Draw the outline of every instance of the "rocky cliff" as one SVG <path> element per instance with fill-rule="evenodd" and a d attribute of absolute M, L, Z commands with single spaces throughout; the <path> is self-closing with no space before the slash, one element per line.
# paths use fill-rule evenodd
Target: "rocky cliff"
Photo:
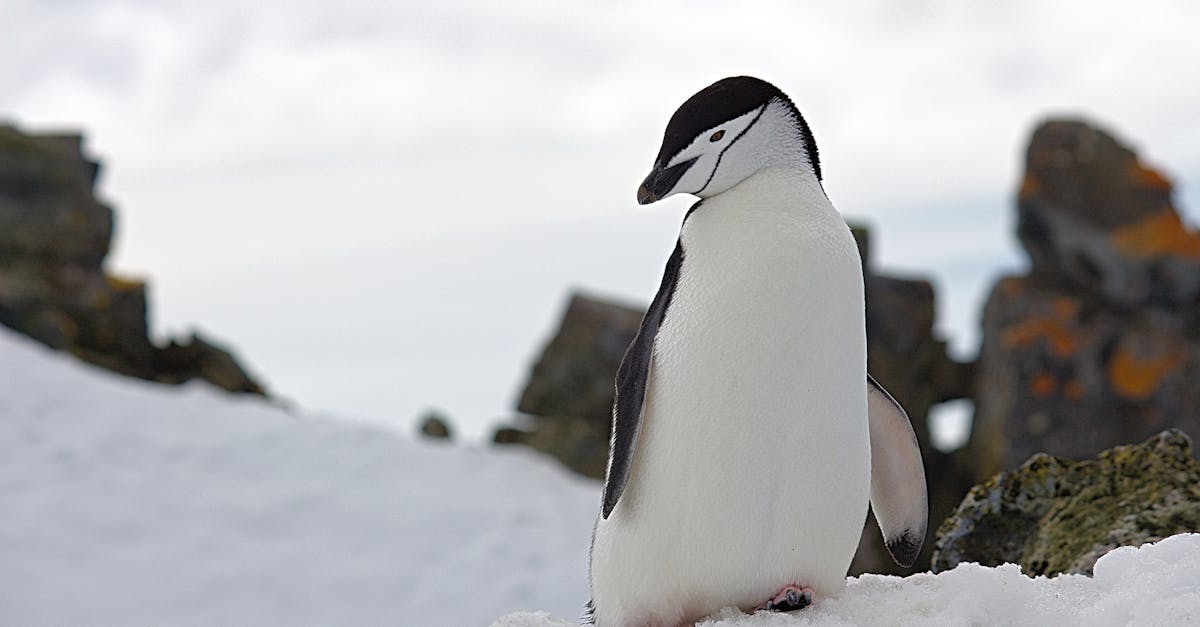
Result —
<path fill-rule="evenodd" d="M 1175 534 L 1200 530 L 1200 465 L 1193 456 L 1190 439 L 1180 430 L 1167 430 L 1137 445 L 1123 445 L 1104 451 L 1095 459 L 1075 461 L 1038 453 L 1014 470 L 1006 471 L 973 488 L 954 513 L 939 528 L 931 567 L 934 572 L 948 570 L 965 561 L 993 567 L 1005 563 L 1021 564 L 1024 573 L 1032 576 L 1065 573 L 1090 574 L 1097 559 L 1113 548 L 1154 542 Z"/>
<path fill-rule="evenodd" d="M 30 135 L 0 124 L 0 323 L 50 346 L 110 370 L 148 380 L 177 383 L 200 378 L 228 391 L 264 394 L 263 387 L 247 374 L 229 352 L 207 339 L 195 335 L 182 340 L 171 340 L 166 347 L 155 345 L 148 336 L 146 284 L 141 281 L 109 275 L 104 268 L 114 229 L 114 211 L 96 199 L 93 191 L 100 165 L 84 156 L 80 134 Z"/>
<path fill-rule="evenodd" d="M 1120 443 L 1142 440 L 1169 426 L 1200 434 L 1200 302 L 1200 234 L 1184 224 L 1172 201 L 1171 184 L 1165 175 L 1143 162 L 1132 150 L 1101 129 L 1077 120 L 1050 120 L 1036 127 L 1027 149 L 1025 175 L 1017 197 L 1018 237 L 1032 264 L 1028 274 L 1003 278 L 996 284 L 985 306 L 977 382 L 976 413 L 971 450 L 980 461 L 977 478 L 983 479 L 1040 451 L 1064 457 L 1085 457 Z"/>

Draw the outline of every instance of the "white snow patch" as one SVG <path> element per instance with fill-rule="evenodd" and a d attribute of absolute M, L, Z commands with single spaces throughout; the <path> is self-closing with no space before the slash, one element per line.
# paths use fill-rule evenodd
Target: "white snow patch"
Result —
<path fill-rule="evenodd" d="M 923 626 L 998 625 L 1086 625 L 1093 626 L 1156 625 L 1184 625 L 1200 623 L 1200 534 L 1180 534 L 1153 544 L 1119 548 L 1102 557 L 1096 564 L 1094 578 L 1080 575 L 1028 578 L 1013 564 L 992 568 L 967 563 L 937 575 L 925 573 L 904 577 L 869 575 L 848 579 L 847 587 L 837 597 L 818 600 L 813 606 L 794 614 L 763 613 L 748 615 L 730 608 L 699 624 L 705 627 L 748 627 L 896 625 Z M 556 620 L 544 613 L 513 613 L 496 620 L 492 627 L 562 627 L 573 623 Z"/>
<path fill-rule="evenodd" d="M 385 431 L 292 415 L 258 399 L 231 397 L 199 384 L 173 388 L 106 374 L 0 329 L 0 625 L 484 625 L 507 627 L 574 625 L 587 599 L 587 543 L 599 502 L 599 484 L 568 475 L 552 462 L 522 449 L 473 449 L 407 441 Z M 1167 625 L 1200 624 L 1200 535 L 1184 534 L 1142 547 L 1117 549 L 1097 562 L 1094 577 L 1027 578 L 1014 566 L 990 568 L 967 564 L 945 573 L 901 578 L 871 575 L 851 579 L 843 592 L 795 615 L 721 612 L 705 626 L 886 625 Z"/>
<path fill-rule="evenodd" d="M 974 412 L 974 403 L 969 399 L 957 399 L 936 404 L 930 408 L 928 420 L 932 438 L 932 444 L 939 450 L 945 452 L 951 452 L 966 445 L 969 438 Z"/>
<path fill-rule="evenodd" d="M 0 327 L 0 625 L 485 625 L 499 614 L 537 606 L 569 617 L 580 614 L 586 599 L 587 546 L 599 498 L 599 483 L 572 477 L 547 460 L 524 449 L 471 449 L 406 441 L 391 433 L 345 423 L 296 417 L 258 399 L 232 397 L 200 384 L 175 388 L 113 376 L 31 343 Z"/>

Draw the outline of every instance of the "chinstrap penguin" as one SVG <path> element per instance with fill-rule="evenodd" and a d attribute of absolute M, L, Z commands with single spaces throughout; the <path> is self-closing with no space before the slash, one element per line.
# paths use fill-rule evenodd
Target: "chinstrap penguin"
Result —
<path fill-rule="evenodd" d="M 820 161 L 811 131 L 792 101 L 772 84 L 749 76 L 721 79 L 688 99 L 669 120 L 657 159 L 636 195 L 642 205 L 682 192 L 700 197 L 687 213 L 657 293 L 618 371 L 610 459 L 590 554 L 591 620 L 601 627 L 687 624 L 725 607 L 794 610 L 838 591 L 844 582 L 870 501 L 894 560 L 911 565 L 925 537 L 927 515 L 925 478 L 916 439 L 904 411 L 867 372 L 862 268 L 852 234 L 823 191 Z"/>

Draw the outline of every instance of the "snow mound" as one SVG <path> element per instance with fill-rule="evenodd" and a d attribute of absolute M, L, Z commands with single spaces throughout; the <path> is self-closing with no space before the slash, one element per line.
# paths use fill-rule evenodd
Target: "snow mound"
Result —
<path fill-rule="evenodd" d="M 599 498 L 599 484 L 567 475 L 552 462 L 525 450 L 476 450 L 408 441 L 388 432 L 327 420 L 297 417 L 257 398 L 233 397 L 200 384 L 177 388 L 137 381 L 103 372 L 36 345 L 0 327 L 0 625 L 484 625 L 502 613 L 539 606 L 561 615 L 578 615 L 587 599 L 587 545 Z"/>
<path fill-rule="evenodd" d="M 234 398 L 199 384 L 174 388 L 118 377 L 81 364 L 0 329 L 0 625 L 386 625 L 455 626 L 493 624 L 501 627 L 574 626 L 587 598 L 587 543 L 599 502 L 599 483 L 570 476 L 551 462 L 526 450 L 478 450 L 413 442 L 363 426 L 294 416 L 256 398 Z M 1094 577 L 1027 578 L 1014 566 L 987 568 L 966 564 L 946 573 L 899 578 L 870 575 L 851 579 L 843 592 L 795 615 L 720 612 L 706 626 L 1053 624 L 1120 625 L 1200 625 L 1200 535 L 1184 534 L 1146 546 L 1114 550 L 1097 563 Z M 529 607 L 548 611 L 511 613 Z"/>
<path fill-rule="evenodd" d="M 871 574 L 849 579 L 846 588 L 837 597 L 820 600 L 809 608 L 794 614 L 764 613 L 749 616 L 735 609 L 726 609 L 699 625 L 706 627 L 780 627 L 806 625 L 834 627 L 868 625 L 956 626 L 961 625 L 1080 625 L 1099 626 L 1200 624 L 1200 534 L 1179 534 L 1156 543 L 1116 549 L 1098 560 L 1093 577 L 1070 575 L 1028 578 L 1014 564 L 992 568 L 968 563 L 936 575 L 925 573 L 904 578 Z M 553 619 L 546 613 L 524 613 L 509 614 L 496 621 L 492 627 L 562 627 L 578 624 Z"/>

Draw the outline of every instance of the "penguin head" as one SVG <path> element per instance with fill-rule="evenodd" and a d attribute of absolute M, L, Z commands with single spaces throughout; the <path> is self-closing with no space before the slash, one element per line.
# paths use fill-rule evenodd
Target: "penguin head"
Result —
<path fill-rule="evenodd" d="M 819 183 L 822 178 L 817 149 L 810 130 L 797 108 L 785 94 L 773 85 L 757 78 L 743 76 L 722 79 L 693 95 L 675 112 L 668 123 L 660 150 L 650 173 L 639 188 L 637 196 L 639 204 L 647 204 L 678 193 L 687 193 L 706 198 L 722 193 L 759 171 L 771 167 L 792 167 L 808 173 Z"/>

